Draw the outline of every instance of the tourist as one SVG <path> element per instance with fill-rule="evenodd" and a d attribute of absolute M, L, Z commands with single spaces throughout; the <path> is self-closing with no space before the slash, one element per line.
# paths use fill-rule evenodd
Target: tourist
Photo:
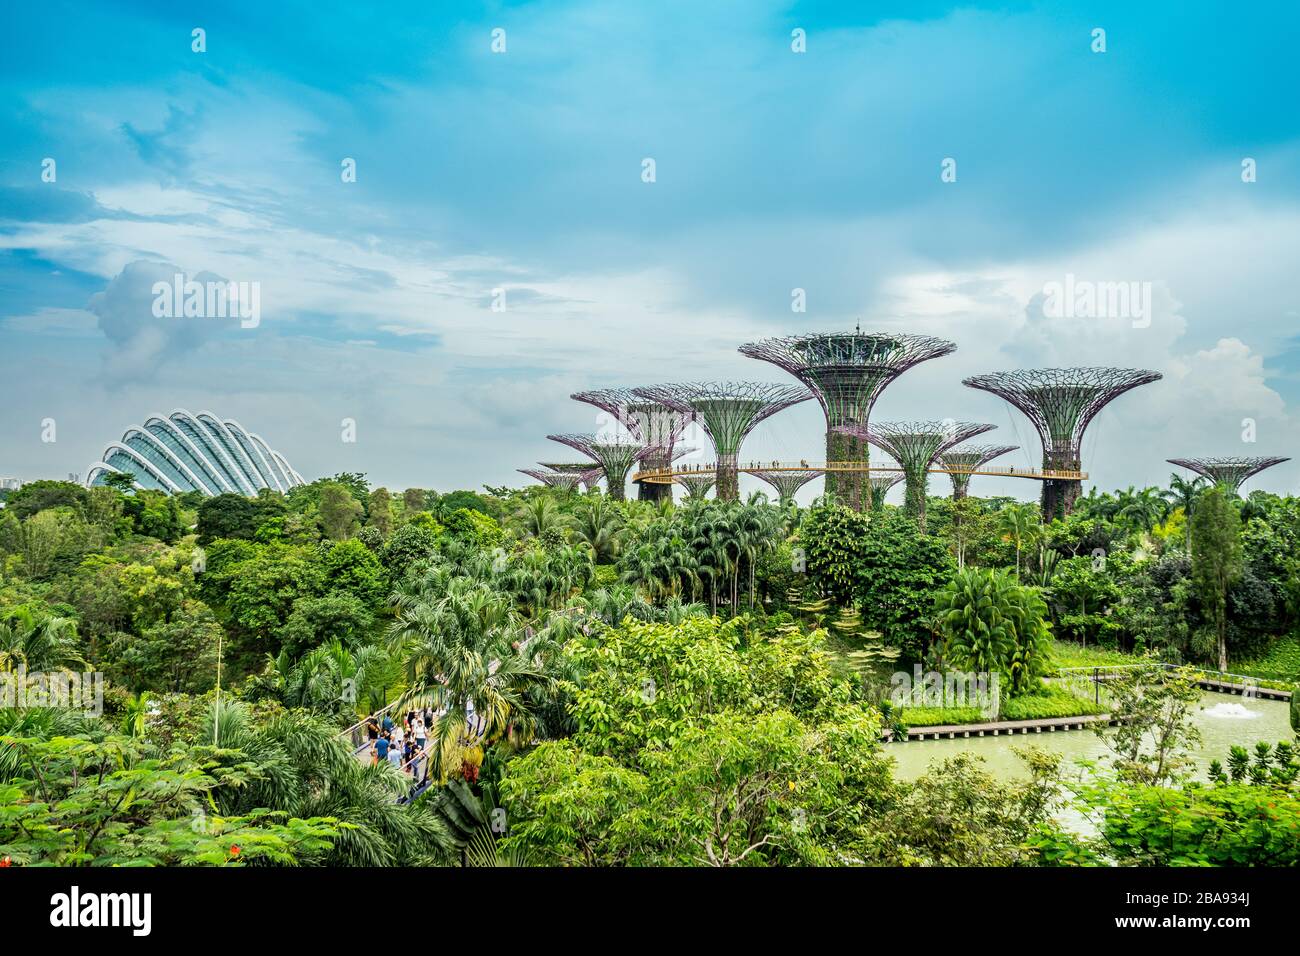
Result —
<path fill-rule="evenodd" d="M 422 716 L 417 714 L 412 726 L 412 734 L 419 749 L 423 749 L 427 740 L 427 728 Z"/>
<path fill-rule="evenodd" d="M 391 742 L 387 736 L 381 735 L 374 743 L 372 750 L 372 767 L 386 761 L 391 744 Z"/>

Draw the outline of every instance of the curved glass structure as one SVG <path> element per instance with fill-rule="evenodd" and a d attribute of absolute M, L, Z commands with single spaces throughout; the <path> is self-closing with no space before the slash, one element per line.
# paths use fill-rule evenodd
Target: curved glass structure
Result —
<path fill-rule="evenodd" d="M 120 440 L 108 445 L 101 458 L 87 470 L 87 486 L 104 485 L 106 474 L 117 472 L 133 474 L 137 487 L 174 492 L 198 491 L 210 495 L 233 493 L 250 496 L 265 488 L 283 492 L 306 481 L 260 437 L 233 420 L 222 420 L 205 411 L 196 415 L 179 408 L 165 416 L 151 416 L 143 425 L 131 425 Z"/>

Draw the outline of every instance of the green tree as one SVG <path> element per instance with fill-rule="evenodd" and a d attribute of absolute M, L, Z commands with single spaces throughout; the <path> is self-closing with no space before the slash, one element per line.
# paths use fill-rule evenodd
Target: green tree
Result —
<path fill-rule="evenodd" d="M 367 526 L 377 529 L 384 535 L 389 534 L 393 526 L 392 499 L 388 489 L 380 487 L 370 493 L 367 511 Z"/>
<path fill-rule="evenodd" d="M 177 748 L 165 756 L 151 755 L 148 745 L 137 739 L 111 736 L 99 741 L 62 736 L 49 741 L 29 738 L 0 738 L 17 756 L 15 775 L 0 783 L 0 857 L 20 865 L 93 866 L 150 865 L 241 865 L 255 862 L 290 865 L 328 862 L 335 839 L 343 832 L 334 818 L 323 815 L 302 818 L 252 807 L 245 813 L 214 813 L 209 800 L 224 787 L 237 791 L 247 780 L 247 767 L 214 767 L 207 759 Z"/>
<path fill-rule="evenodd" d="M 355 498 L 349 488 L 339 483 L 330 482 L 322 485 L 320 490 L 318 508 L 321 531 L 326 538 L 336 542 L 344 541 L 354 536 L 361 528 L 360 520 L 364 511 L 362 503 Z"/>
<path fill-rule="evenodd" d="M 1228 630 L 1228 595 L 1232 586 L 1241 576 L 1243 568 L 1240 518 L 1222 486 L 1215 486 L 1199 495 L 1190 523 L 1190 532 L 1193 582 L 1201 601 L 1214 625 L 1217 638 L 1217 657 L 1219 671 L 1226 671 L 1228 666 L 1227 634 Z"/>
<path fill-rule="evenodd" d="M 1161 786 L 1184 779 L 1192 767 L 1191 750 L 1200 741 L 1200 733 L 1191 720 L 1192 710 L 1201 702 L 1195 672 L 1188 667 L 1169 672 L 1150 656 L 1140 665 L 1123 670 L 1107 683 L 1106 690 L 1111 699 L 1110 712 L 1116 723 L 1114 728 L 1096 727 L 1095 731 L 1112 753 L 1116 779 L 1130 783 Z"/>
<path fill-rule="evenodd" d="M 5 501 L 5 510 L 20 520 L 24 520 L 42 511 L 55 508 L 68 508 L 82 515 L 89 498 L 89 492 L 79 484 L 63 481 L 42 479 L 30 482 L 11 492 Z"/>
<path fill-rule="evenodd" d="M 1007 680 L 1012 694 L 1022 694 L 1037 686 L 1047 666 L 1051 640 L 1046 606 L 1034 590 L 1019 584 L 1002 570 L 963 569 L 936 597 L 935 604 L 946 659 L 958 668 L 981 673 L 1000 674 Z"/>

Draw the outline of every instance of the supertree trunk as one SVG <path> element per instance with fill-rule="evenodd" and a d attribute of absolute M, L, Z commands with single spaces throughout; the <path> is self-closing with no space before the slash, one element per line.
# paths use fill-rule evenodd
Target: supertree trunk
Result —
<path fill-rule="evenodd" d="M 926 502 L 928 486 L 928 475 L 925 468 L 918 470 L 913 468 L 907 471 L 905 481 L 905 512 L 916 521 L 919 531 L 924 533 L 926 529 Z"/>
<path fill-rule="evenodd" d="M 872 490 L 865 471 L 851 472 L 839 472 L 829 469 L 825 475 L 825 490 L 834 496 L 837 503 L 859 512 L 870 509 L 872 500 Z M 869 443 L 855 435 L 828 429 L 826 436 L 826 462 L 860 462 L 865 469 L 869 461 Z"/>
<path fill-rule="evenodd" d="M 1082 492 L 1082 481 L 1074 479 L 1046 479 L 1043 483 L 1041 502 L 1041 519 L 1044 524 L 1056 519 L 1063 519 L 1070 514 Z M 1082 465 L 1077 459 L 1065 460 L 1049 454 L 1044 456 L 1043 466 L 1044 470 L 1057 471 L 1079 471 Z"/>
<path fill-rule="evenodd" d="M 672 498 L 672 482 L 658 482 L 642 481 L 638 483 L 638 500 L 658 502 Z M 670 457 L 655 454 L 644 459 L 642 465 L 642 470 L 652 470 L 669 469 L 671 465 Z"/>
<path fill-rule="evenodd" d="M 716 466 L 716 475 L 715 498 L 720 501 L 739 501 L 738 468 L 736 455 L 719 455 Z"/>

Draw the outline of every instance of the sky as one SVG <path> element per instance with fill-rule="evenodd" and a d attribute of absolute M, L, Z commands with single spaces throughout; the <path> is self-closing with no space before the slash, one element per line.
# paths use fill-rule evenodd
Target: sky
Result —
<path fill-rule="evenodd" d="M 1245 486 L 1295 494 L 1300 484 L 1300 304 L 1295 275 L 1300 256 L 1300 63 L 1294 54 L 1300 7 L 1284 2 L 1228 7 L 1218 3 L 655 2 L 411 3 L 299 3 L 49 2 L 0 8 L 0 477 L 81 477 L 128 427 L 177 407 L 235 419 L 261 435 L 307 479 L 360 470 L 376 485 L 446 489 L 531 482 L 514 469 L 574 456 L 545 435 L 601 429 L 600 412 L 567 397 L 582 388 L 701 380 L 787 381 L 781 370 L 738 354 L 738 345 L 770 335 L 850 329 L 917 332 L 954 340 L 957 352 L 911 369 L 882 394 L 875 420 L 964 420 L 997 424 L 982 440 L 1021 446 L 1005 463 L 1039 465 L 1039 442 L 1027 420 L 996 397 L 961 386 L 963 376 L 1006 369 L 1106 365 L 1156 369 L 1164 380 L 1122 396 L 1093 422 L 1084 443 L 1084 469 L 1101 489 L 1166 483 L 1174 456 L 1296 455 Z M 257 286 L 258 320 L 156 315 L 153 284 L 176 276 Z M 811 401 L 768 419 L 743 446 L 743 460 L 822 458 L 821 410 Z M 1050 290 L 1071 276 L 1076 288 L 1124 282 L 1149 295 L 1150 309 L 1053 308 Z M 973 493 L 1038 496 L 1029 480 L 975 478 Z M 743 475 L 742 493 L 765 486 Z"/>

